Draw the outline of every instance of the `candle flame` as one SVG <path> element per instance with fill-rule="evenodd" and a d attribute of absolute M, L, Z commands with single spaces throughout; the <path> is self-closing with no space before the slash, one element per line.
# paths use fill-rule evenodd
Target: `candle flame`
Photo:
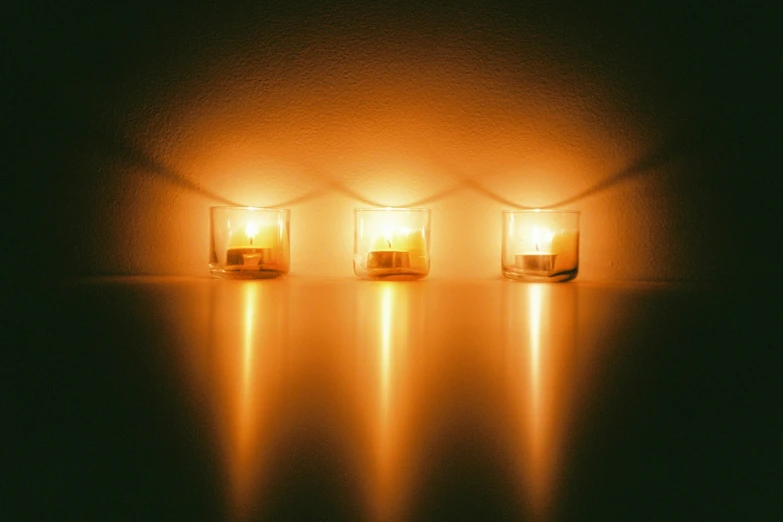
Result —
<path fill-rule="evenodd" d="M 388 244 L 390 242 L 392 234 L 392 230 L 391 227 L 387 226 L 385 227 L 384 228 L 384 237 Z"/>
<path fill-rule="evenodd" d="M 384 238 L 387 244 L 389 249 L 393 248 L 392 247 L 391 244 L 391 240 L 393 236 L 394 232 L 393 228 L 390 226 L 386 226 L 384 229 Z"/>
<path fill-rule="evenodd" d="M 541 251 L 541 244 L 550 245 L 553 237 L 553 233 L 546 229 L 541 229 L 537 227 L 533 227 L 531 234 L 531 238 L 534 244 L 536 253 Z"/>
<path fill-rule="evenodd" d="M 251 245 L 253 244 L 253 242 L 254 238 L 258 231 L 258 228 L 256 224 L 257 223 L 251 222 L 246 225 L 245 232 L 248 238 Z"/>
<path fill-rule="evenodd" d="M 412 228 L 391 224 L 384 226 L 382 238 L 386 243 L 388 248 L 391 250 L 394 243 L 399 248 L 405 249 L 405 245 L 409 240 L 410 236 L 413 231 Z"/>

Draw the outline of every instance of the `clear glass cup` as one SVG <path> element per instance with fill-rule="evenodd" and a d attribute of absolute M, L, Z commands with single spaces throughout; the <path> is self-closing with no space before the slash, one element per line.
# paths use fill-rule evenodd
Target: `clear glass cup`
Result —
<path fill-rule="evenodd" d="M 510 279 L 533 282 L 560 282 L 573 280 L 577 276 L 579 261 L 579 211 L 565 210 L 522 210 L 520 211 L 503 211 L 503 228 L 501 265 L 503 275 Z"/>
<path fill-rule="evenodd" d="M 355 228 L 353 264 L 355 273 L 359 278 L 374 280 L 412 280 L 424 278 L 428 275 L 430 268 L 429 246 L 430 240 L 430 209 L 416 208 L 379 208 L 377 209 L 355 209 Z"/>
<path fill-rule="evenodd" d="M 232 279 L 267 279 L 281 277 L 289 272 L 290 262 L 289 230 L 290 218 L 290 211 L 286 209 L 218 206 L 211 208 L 211 216 L 210 272 L 216 277 Z"/>

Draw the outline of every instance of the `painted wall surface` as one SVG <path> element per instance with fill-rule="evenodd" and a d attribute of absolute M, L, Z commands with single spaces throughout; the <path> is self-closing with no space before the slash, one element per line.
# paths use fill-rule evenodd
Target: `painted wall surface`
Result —
<path fill-rule="evenodd" d="M 351 277 L 354 208 L 372 206 L 426 206 L 432 209 L 432 277 L 500 277 L 501 210 L 534 206 L 582 210 L 580 280 L 710 280 L 735 275 L 764 276 L 773 262 L 774 237 L 781 237 L 780 207 L 769 189 L 775 170 L 772 129 L 779 107 L 769 81 L 780 64 L 772 11 L 764 5 L 746 9 L 611 5 L 595 8 L 545 8 L 499 3 L 362 2 L 354 0 L 333 5 L 253 2 L 241 7 L 196 2 L 177 7 L 135 3 L 123 7 L 72 3 L 44 8 L 28 5 L 12 10 L 7 40 L 8 101 L 3 116 L 10 135 L 4 197 L 11 214 L 4 234 L 14 254 L 4 260 L 12 271 L 19 259 L 55 267 L 62 274 L 173 274 L 207 276 L 209 206 L 229 204 L 291 207 L 291 276 Z"/>

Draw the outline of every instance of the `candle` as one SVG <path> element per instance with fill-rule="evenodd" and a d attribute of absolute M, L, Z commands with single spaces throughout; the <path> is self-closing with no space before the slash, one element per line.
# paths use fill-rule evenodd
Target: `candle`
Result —
<path fill-rule="evenodd" d="M 212 207 L 212 247 L 210 263 L 210 271 L 218 277 L 233 278 L 272 278 L 288 273 L 288 233 L 289 211 L 285 209 L 265 209 L 245 207 Z"/>
<path fill-rule="evenodd" d="M 518 268 L 527 271 L 538 271 L 549 272 L 554 269 L 557 254 L 533 252 L 535 253 L 531 253 L 517 254 L 515 257 L 515 263 Z"/>
<path fill-rule="evenodd" d="M 367 267 L 369 272 L 375 275 L 380 275 L 398 273 L 411 268 L 411 250 L 418 251 L 421 235 L 406 227 L 399 227 L 385 226 L 383 235 L 376 238 L 373 244 L 373 250 L 369 251 L 367 257 Z"/>
<path fill-rule="evenodd" d="M 429 261 L 427 244 L 429 221 L 429 211 L 425 209 L 357 209 L 356 216 L 354 267 L 356 273 L 359 277 L 371 279 L 418 279 L 426 276 L 429 270 Z"/>
<path fill-rule="evenodd" d="M 515 263 L 516 267 L 525 271 L 551 272 L 554 268 L 557 254 L 552 252 L 553 234 L 548 230 L 534 227 L 530 236 L 536 251 L 519 253 L 515 255 Z"/>
<path fill-rule="evenodd" d="M 243 231 L 234 235 L 229 243 L 230 248 L 227 249 L 225 269 L 230 271 L 239 270 L 247 271 L 273 269 L 274 255 L 271 246 L 274 231 L 269 227 L 265 228 L 263 235 L 259 234 L 259 226 L 255 221 L 251 221 L 246 224 Z M 261 236 L 261 241 L 257 241 L 257 236 Z M 237 243 L 241 246 L 230 246 Z"/>
<path fill-rule="evenodd" d="M 410 267 L 410 260 L 408 252 L 398 251 L 373 251 L 368 253 L 367 264 L 368 269 L 408 268 Z"/>
<path fill-rule="evenodd" d="M 265 265 L 269 265 L 273 260 L 272 249 L 268 248 L 232 248 L 227 251 L 227 257 L 226 270 L 263 270 Z"/>
<path fill-rule="evenodd" d="M 576 277 L 578 266 L 579 212 L 573 211 L 530 210 L 532 211 L 505 211 L 503 225 L 502 270 L 504 275 L 512 279 L 527 281 L 567 281 Z"/>

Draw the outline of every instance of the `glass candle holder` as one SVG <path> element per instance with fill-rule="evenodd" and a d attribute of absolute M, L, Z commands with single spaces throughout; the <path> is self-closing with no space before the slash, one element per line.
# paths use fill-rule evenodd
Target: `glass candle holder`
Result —
<path fill-rule="evenodd" d="M 430 210 L 417 208 L 381 208 L 377 209 L 355 209 L 355 218 L 354 256 L 353 257 L 354 271 L 359 278 L 375 280 L 412 280 L 424 278 L 428 275 L 430 267 L 429 249 L 430 235 Z"/>
<path fill-rule="evenodd" d="M 211 221 L 210 272 L 216 277 L 232 279 L 268 279 L 283 276 L 288 273 L 290 264 L 289 230 L 290 214 L 289 209 L 276 209 L 245 207 L 221 207 L 211 207 Z"/>
<path fill-rule="evenodd" d="M 503 211 L 503 230 L 501 267 L 504 276 L 516 280 L 534 282 L 557 282 L 573 280 L 577 275 L 579 262 L 579 212 L 566 210 L 524 210 L 522 211 Z"/>

